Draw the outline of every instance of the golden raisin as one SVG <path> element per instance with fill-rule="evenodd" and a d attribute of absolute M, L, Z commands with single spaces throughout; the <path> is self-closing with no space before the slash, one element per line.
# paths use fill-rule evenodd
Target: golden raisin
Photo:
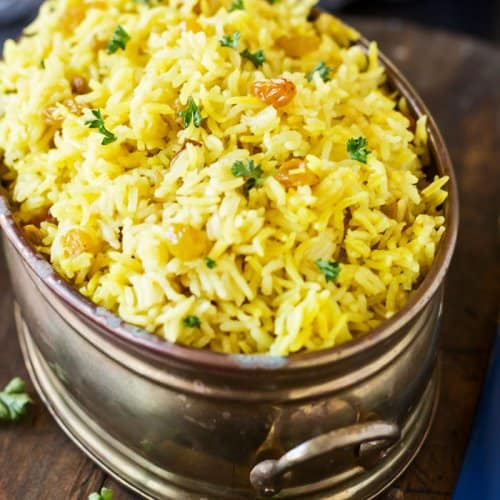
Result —
<path fill-rule="evenodd" d="M 88 93 L 90 90 L 87 80 L 83 77 L 79 76 L 76 76 L 71 79 L 71 87 L 74 94 L 78 94 L 79 95 Z"/>
<path fill-rule="evenodd" d="M 204 232 L 189 225 L 179 224 L 173 224 L 168 227 L 166 235 L 168 249 L 172 255 L 182 260 L 192 260 L 206 255 L 208 250 L 208 238 Z"/>
<path fill-rule="evenodd" d="M 251 93 L 265 103 L 274 107 L 279 108 L 287 105 L 292 100 L 296 93 L 296 88 L 294 83 L 283 78 L 274 79 L 254 82 L 251 88 Z"/>
<path fill-rule="evenodd" d="M 181 23 L 181 28 L 182 26 L 183 31 L 188 31 L 196 33 L 202 31 L 202 28 L 200 24 L 195 20 L 190 19 Z"/>
<path fill-rule="evenodd" d="M 292 159 L 283 163 L 275 175 L 275 178 L 287 189 L 305 185 L 314 186 L 320 182 L 320 178 L 306 166 L 305 161 L 300 159 Z"/>
<path fill-rule="evenodd" d="M 85 17 L 87 9 L 86 6 L 74 6 L 65 11 L 60 20 L 60 25 L 63 30 L 70 34 L 78 27 Z"/>
<path fill-rule="evenodd" d="M 94 241 L 90 235 L 86 232 L 82 230 L 78 229 L 72 229 L 67 232 L 62 238 L 61 242 L 64 249 L 66 253 L 69 257 L 74 257 L 87 252 L 92 253 L 95 249 Z"/>
<path fill-rule="evenodd" d="M 288 36 L 283 36 L 278 39 L 277 42 L 278 47 L 282 48 L 289 57 L 296 58 L 300 58 L 318 49 L 320 45 L 320 40 L 317 36 L 297 35 L 292 35 Z"/>
<path fill-rule="evenodd" d="M 200 0 L 194 5 L 193 10 L 194 14 L 198 15 L 203 14 L 207 16 L 211 16 L 221 7 L 220 0 Z"/>

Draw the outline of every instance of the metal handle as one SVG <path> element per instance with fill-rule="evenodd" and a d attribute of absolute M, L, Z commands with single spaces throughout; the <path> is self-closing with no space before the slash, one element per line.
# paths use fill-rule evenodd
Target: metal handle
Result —
<path fill-rule="evenodd" d="M 381 421 L 372 421 L 338 429 L 316 437 L 301 444 L 289 451 L 278 460 L 266 460 L 259 463 L 253 468 L 250 474 L 250 482 L 258 494 L 265 497 L 270 497 L 279 493 L 282 488 L 281 482 L 283 474 L 292 468 L 329 452 L 349 446 L 358 445 L 375 441 L 388 440 L 389 444 L 399 439 L 400 433 L 398 425 L 394 423 Z"/>

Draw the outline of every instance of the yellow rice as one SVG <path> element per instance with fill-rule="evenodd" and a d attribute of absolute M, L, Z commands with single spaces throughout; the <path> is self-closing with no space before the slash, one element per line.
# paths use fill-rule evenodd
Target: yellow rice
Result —
<path fill-rule="evenodd" d="M 377 46 L 372 43 L 368 56 L 355 42 L 358 34 L 329 15 L 308 21 L 314 0 L 244 0 L 244 9 L 227 12 L 233 0 L 93 1 L 58 0 L 45 2 L 38 17 L 19 42 L 6 41 L 0 73 L 0 173 L 15 210 L 15 216 L 38 251 L 48 256 L 55 269 L 84 295 L 129 322 L 176 343 L 228 353 L 267 353 L 284 355 L 333 347 L 367 332 L 400 310 L 429 269 L 446 226 L 440 208 L 446 198 L 446 177 L 427 182 L 422 169 L 427 157 L 426 117 L 419 118 L 414 131 L 405 115 L 406 103 L 384 87 L 385 73 L 378 61 Z M 191 260 L 174 257 L 168 250 L 166 235 L 173 222 L 204 231 L 210 243 L 205 256 Z M 296 84 L 297 95 L 286 107 L 274 109 L 249 93 L 254 81 L 282 77 Z M 282 163 L 294 157 L 305 159 L 307 168 L 320 178 L 320 184 L 287 189 L 273 176 Z M 288 56 L 275 41 L 291 34 L 320 37 L 320 47 L 298 59 Z M 246 179 L 232 175 L 234 161 L 252 159 L 264 169 L 264 183 L 250 190 L 247 198 L 241 189 Z M 75 256 L 65 248 L 65 235 L 77 228 L 92 238 L 92 246 Z M 184 108 L 191 96 L 200 108 L 204 125 L 179 126 L 178 107 Z M 350 158 L 345 147 L 348 139 L 365 136 L 370 152 L 366 165 Z M 100 109 L 106 126 L 118 140 L 102 146 L 103 135 L 88 126 L 92 109 Z M 106 45 L 119 25 L 131 36 L 126 49 L 107 54 Z M 327 282 L 315 262 L 320 259 L 341 262 L 338 280 Z M 258 68 L 239 54 L 245 47 L 252 52 L 262 48 L 267 61 Z M 88 79 L 89 91 L 74 97 L 70 82 L 77 75 Z M 333 70 L 326 83 L 316 71 L 311 82 L 305 77 L 322 60 Z M 239 50 L 221 46 L 221 38 L 240 31 Z M 186 317 L 197 316 L 200 327 L 186 326 Z M 58 121 L 56 125 L 46 124 L 47 108 Z M 66 103 L 71 98 L 83 109 L 81 113 Z M 206 256 L 215 262 L 215 267 L 208 268 Z"/>

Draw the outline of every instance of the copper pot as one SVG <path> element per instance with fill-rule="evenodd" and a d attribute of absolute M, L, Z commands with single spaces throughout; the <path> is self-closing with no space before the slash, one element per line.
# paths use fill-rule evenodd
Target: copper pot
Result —
<path fill-rule="evenodd" d="M 443 283 L 455 245 L 458 223 L 457 187 L 449 156 L 437 126 L 419 96 L 385 56 L 381 55 L 391 85 L 406 97 L 415 116 L 429 115 L 430 150 L 437 173 L 450 176 L 449 198 L 444 209 L 448 227 L 432 269 L 404 308 L 396 315 L 365 336 L 340 347 L 309 354 L 300 354 L 289 357 L 223 355 L 171 344 L 121 321 L 118 317 L 86 300 L 57 275 L 49 264 L 30 247 L 13 220 L 7 201 L 0 196 L 0 223 L 16 301 L 16 321 L 26 363 L 36 387 L 55 419 L 83 451 L 119 480 L 146 497 L 178 499 L 235 499 L 269 497 L 279 494 L 280 498 L 369 498 L 377 494 L 398 477 L 417 453 L 429 428 L 436 405 L 439 382 L 437 362 Z"/>

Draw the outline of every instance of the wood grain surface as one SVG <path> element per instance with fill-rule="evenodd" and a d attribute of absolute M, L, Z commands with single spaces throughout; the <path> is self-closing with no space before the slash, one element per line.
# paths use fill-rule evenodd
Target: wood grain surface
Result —
<path fill-rule="evenodd" d="M 465 37 L 425 29 L 397 21 L 378 21 L 352 18 L 351 22 L 369 38 L 378 40 L 381 48 L 394 60 L 425 99 L 441 128 L 449 146 L 459 179 L 461 199 L 461 220 L 458 248 L 448 280 L 443 329 L 443 375 L 440 405 L 431 434 L 413 465 L 386 497 L 413 500 L 435 500 L 450 497 L 464 454 L 496 324 L 497 306 L 500 299 L 497 220 L 499 192 L 498 185 L 500 158 L 500 50 Z M 0 425 L 0 500 L 81 500 L 104 485 L 113 489 L 115 500 L 126 500 L 138 497 L 119 485 L 90 461 L 62 433 L 36 396 L 36 403 L 19 424 Z M 20 375 L 27 378 L 14 330 L 11 293 L 3 259 L 0 253 L 0 386 L 5 385 L 13 376 Z"/>

